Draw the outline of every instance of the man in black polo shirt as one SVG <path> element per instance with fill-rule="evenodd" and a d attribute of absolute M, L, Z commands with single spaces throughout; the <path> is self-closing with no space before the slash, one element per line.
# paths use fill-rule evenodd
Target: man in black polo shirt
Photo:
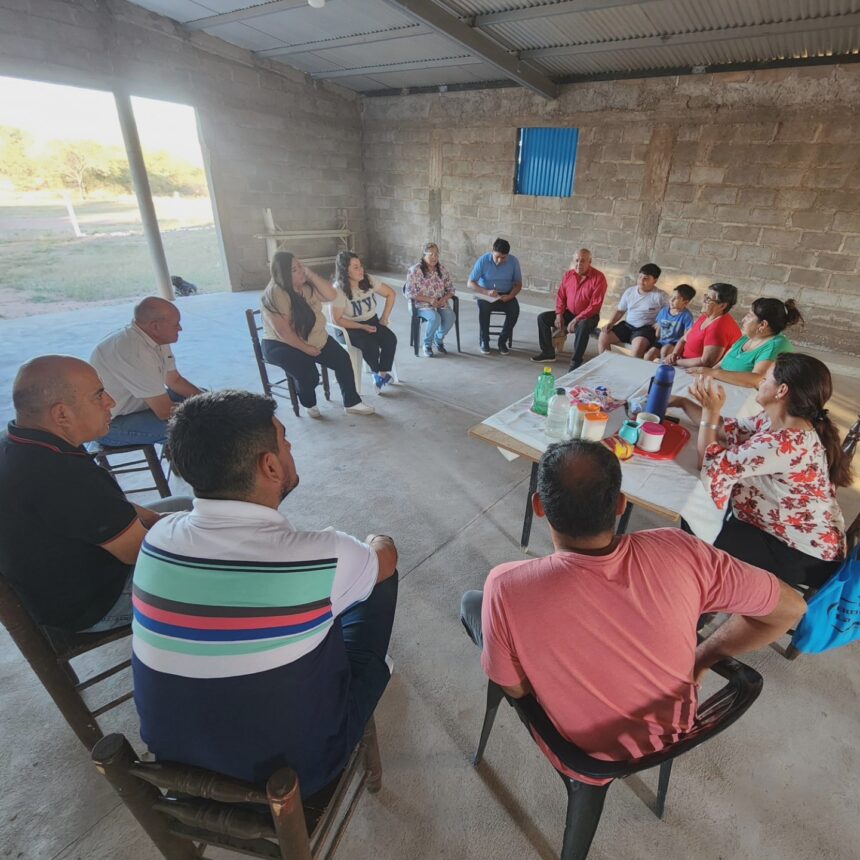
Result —
<path fill-rule="evenodd" d="M 162 514 L 129 502 L 110 473 L 96 464 L 82 447 L 83 443 L 106 435 L 114 400 L 107 394 L 96 371 L 86 362 L 67 356 L 42 356 L 22 365 L 12 386 L 16 417 L 0 440 L 0 574 L 10 583 L 36 622 L 70 631 L 105 630 L 131 622 L 131 597 L 126 585 L 146 531 Z M 190 508 L 190 500 L 175 498 L 155 505 L 161 511 Z"/>

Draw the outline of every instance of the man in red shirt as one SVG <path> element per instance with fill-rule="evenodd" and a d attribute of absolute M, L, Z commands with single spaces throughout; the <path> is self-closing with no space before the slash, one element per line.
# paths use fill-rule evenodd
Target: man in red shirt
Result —
<path fill-rule="evenodd" d="M 461 605 L 461 618 L 472 640 L 483 647 L 482 664 L 487 675 L 515 699 L 533 693 L 561 734 L 598 759 L 629 760 L 663 748 L 692 727 L 696 715 L 698 681 L 720 659 L 769 645 L 802 617 L 806 604 L 794 590 L 761 569 L 748 565 L 680 530 L 667 528 L 616 536 L 615 519 L 626 506 L 618 459 L 601 444 L 577 440 L 550 445 L 540 461 L 537 490 L 532 500 L 535 513 L 548 519 L 555 552 L 547 557 L 499 565 L 491 571 L 483 591 L 466 592 Z M 697 647 L 697 623 L 700 615 L 713 612 L 737 613 Z M 580 781 L 592 784 L 607 783 L 570 772 L 541 744 L 553 766 Z"/>
<path fill-rule="evenodd" d="M 557 360 L 552 341 L 552 331 L 565 329 L 569 333 L 575 333 L 574 350 L 569 370 L 574 370 L 582 364 L 590 333 L 598 326 L 600 310 L 607 290 L 607 283 L 604 274 L 591 266 L 592 256 L 588 249 L 580 249 L 574 256 L 570 267 L 561 281 L 556 300 L 556 310 L 544 312 L 538 316 L 538 330 L 541 352 L 531 359 L 536 362 L 551 362 Z"/>

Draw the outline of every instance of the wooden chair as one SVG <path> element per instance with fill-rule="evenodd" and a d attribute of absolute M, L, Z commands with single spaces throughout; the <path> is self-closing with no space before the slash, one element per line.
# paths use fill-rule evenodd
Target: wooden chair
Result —
<path fill-rule="evenodd" d="M 39 625 L 31 617 L 8 582 L 0 574 L 0 620 L 69 725 L 88 750 L 104 736 L 96 718 L 126 701 L 134 694 L 130 691 L 91 711 L 81 693 L 130 666 L 132 661 L 127 659 L 83 681 L 79 679 L 70 662 L 75 657 L 130 635 L 131 629 L 129 625 L 102 633 L 71 633 Z"/>
<path fill-rule="evenodd" d="M 189 860 L 202 856 L 205 846 L 211 845 L 255 857 L 300 860 L 333 856 L 363 788 L 375 794 L 381 786 L 381 764 L 375 726 L 372 717 L 361 741 L 340 777 L 325 789 L 303 803 L 297 774 L 290 768 L 282 768 L 270 777 L 264 791 L 257 786 L 203 769 L 170 762 L 141 762 L 124 736 L 116 733 L 103 738 L 92 751 L 92 758 L 99 772 L 105 777 L 166 859 Z"/>
<path fill-rule="evenodd" d="M 262 384 L 266 396 L 278 395 L 282 396 L 286 393 L 291 402 L 294 413 L 298 417 L 300 413 L 298 397 L 293 379 L 288 375 L 274 382 L 270 381 L 262 351 L 259 336 L 262 326 L 258 321 L 260 310 L 246 309 L 245 315 Z M 328 369 L 320 364 L 325 399 L 330 401 L 330 387 Z"/>
<path fill-rule="evenodd" d="M 160 458 L 153 444 L 134 444 L 119 446 L 106 446 L 93 442 L 87 451 L 98 464 L 109 471 L 116 477 L 121 475 L 144 471 L 149 471 L 154 481 L 154 485 L 133 489 L 122 489 L 126 495 L 157 490 L 162 498 L 168 497 L 171 493 L 168 480 L 163 471 Z M 142 459 L 126 460 L 112 464 L 108 458 L 112 455 L 138 453 L 142 454 Z"/>
<path fill-rule="evenodd" d="M 410 345 L 413 349 L 416 357 L 418 356 L 421 325 L 427 321 L 420 316 L 414 302 L 406 295 L 406 283 L 402 288 L 403 295 L 407 298 L 408 305 L 410 313 Z M 451 298 L 455 321 L 454 326 L 456 337 L 458 352 L 462 352 L 460 338 L 459 313 L 459 299 L 455 294 Z"/>
<path fill-rule="evenodd" d="M 761 676 L 751 668 L 735 660 L 727 659 L 713 665 L 712 670 L 727 679 L 729 683 L 699 706 L 693 728 L 674 743 L 662 750 L 631 761 L 608 761 L 592 757 L 561 735 L 535 698 L 530 695 L 520 699 L 509 698 L 500 687 L 490 680 L 488 685 L 486 710 L 478 748 L 473 761 L 475 765 L 480 763 L 501 699 L 506 698 L 530 732 L 539 736 L 566 767 L 588 777 L 606 779 L 624 777 L 636 772 L 660 766 L 655 813 L 659 819 L 663 817 L 672 763 L 674 759 L 726 729 L 746 711 L 760 694 L 763 683 Z M 583 783 L 557 770 L 567 790 L 568 804 L 561 860 L 582 860 L 586 858 L 598 826 L 609 784 L 599 786 Z"/>

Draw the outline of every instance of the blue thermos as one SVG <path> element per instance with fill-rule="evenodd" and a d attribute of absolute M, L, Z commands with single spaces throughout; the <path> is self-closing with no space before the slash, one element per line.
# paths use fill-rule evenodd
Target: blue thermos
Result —
<path fill-rule="evenodd" d="M 664 417 L 671 394 L 675 371 L 675 367 L 663 364 L 658 367 L 650 385 L 645 411 L 660 416 L 661 422 Z"/>

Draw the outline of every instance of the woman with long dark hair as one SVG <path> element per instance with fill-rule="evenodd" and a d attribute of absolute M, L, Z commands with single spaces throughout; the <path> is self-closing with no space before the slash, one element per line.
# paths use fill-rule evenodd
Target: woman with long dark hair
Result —
<path fill-rule="evenodd" d="M 785 301 L 773 298 L 759 298 L 753 302 L 750 310 L 741 323 L 742 336 L 731 347 L 716 367 L 699 367 L 689 368 L 691 372 L 736 385 L 754 388 L 758 386 L 779 354 L 793 351 L 793 345 L 782 332 L 787 328 L 804 321 L 793 299 Z"/>
<path fill-rule="evenodd" d="M 432 357 L 434 347 L 439 354 L 448 354 L 444 344 L 444 337 L 449 332 L 455 321 L 454 311 L 449 307 L 449 301 L 455 291 L 450 274 L 441 264 L 439 258 L 439 247 L 434 243 L 430 242 L 423 245 L 421 261 L 408 270 L 405 291 L 406 296 L 413 301 L 418 315 L 426 321 L 422 352 L 425 357 Z"/>
<path fill-rule="evenodd" d="M 367 415 L 375 413 L 373 407 L 363 403 L 357 392 L 349 355 L 327 332 L 321 304 L 336 299 L 335 289 L 322 278 L 307 268 L 290 252 L 278 250 L 273 257 L 271 267 L 272 278 L 262 297 L 263 340 L 261 346 L 266 361 L 282 368 L 294 381 L 299 399 L 310 417 L 320 418 L 321 414 L 316 402 L 315 387 L 319 384 L 318 363 L 333 370 L 342 393 L 345 412 L 352 414 Z"/>
<path fill-rule="evenodd" d="M 820 586 L 837 570 L 845 553 L 844 520 L 836 498 L 836 488 L 851 483 L 851 466 L 841 450 L 839 436 L 825 406 L 833 393 L 830 371 L 820 360 L 804 354 L 784 353 L 778 356 L 760 384 L 756 400 L 763 410 L 751 419 L 721 419 L 720 413 L 725 401 L 725 389 L 707 380 L 697 380 L 689 392 L 699 405 L 686 400 L 681 404 L 689 416 L 700 422 L 698 449 L 703 482 L 719 509 L 732 508 L 714 545 L 737 558 L 771 571 L 789 584 Z"/>
<path fill-rule="evenodd" d="M 395 300 L 395 292 L 391 287 L 367 274 L 358 255 L 349 251 L 340 251 L 336 257 L 334 285 L 336 289 L 336 296 L 332 305 L 332 316 L 335 324 L 349 330 L 350 342 L 360 350 L 373 375 L 376 390 L 379 394 L 391 381 L 391 373 L 398 339 L 388 326 L 390 316 Z M 381 315 L 377 316 L 376 299 L 377 294 L 384 298 L 385 304 Z"/>

